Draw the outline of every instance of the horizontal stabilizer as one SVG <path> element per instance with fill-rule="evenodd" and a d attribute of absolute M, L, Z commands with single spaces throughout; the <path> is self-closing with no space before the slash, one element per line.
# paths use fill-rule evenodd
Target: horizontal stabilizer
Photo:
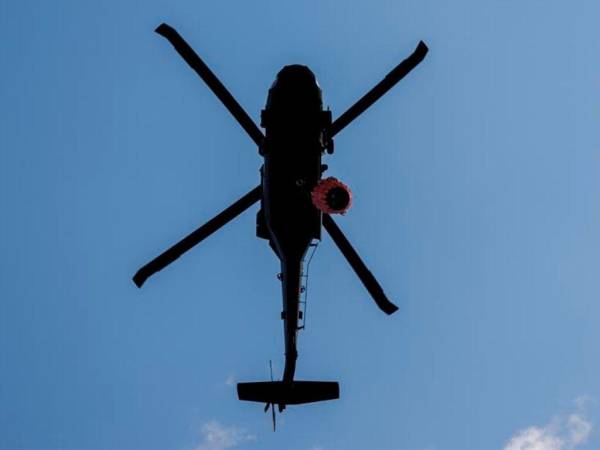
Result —
<path fill-rule="evenodd" d="M 270 382 L 259 382 L 237 383 L 238 398 L 242 400 L 283 405 L 291 405 L 338 399 L 339 397 L 339 385 L 337 382 L 315 381 L 295 381 L 291 383 L 276 381 Z"/>

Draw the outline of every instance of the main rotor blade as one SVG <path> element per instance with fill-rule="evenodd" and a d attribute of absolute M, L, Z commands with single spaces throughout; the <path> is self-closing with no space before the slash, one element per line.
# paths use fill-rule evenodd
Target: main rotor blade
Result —
<path fill-rule="evenodd" d="M 388 315 L 393 313 L 399 308 L 388 300 L 382 288 L 373 275 L 366 266 L 345 236 L 329 214 L 323 214 L 323 225 L 358 276 L 372 297 L 379 308 Z"/>
<path fill-rule="evenodd" d="M 204 239 L 229 222 L 251 206 L 261 198 L 263 188 L 259 185 L 216 216 L 144 266 L 134 275 L 133 280 L 135 284 L 139 287 L 151 276 L 167 266 Z"/>
<path fill-rule="evenodd" d="M 424 58 L 428 51 L 428 46 L 421 40 L 414 52 L 386 75 L 384 79 L 380 82 L 339 117 L 331 124 L 330 137 L 334 136 L 368 108 L 387 92 L 419 64 Z"/>
<path fill-rule="evenodd" d="M 258 147 L 261 145 L 264 135 L 245 111 L 234 98 L 231 94 L 202 60 L 178 33 L 175 29 L 164 23 L 156 28 L 155 32 L 167 39 L 188 64 L 202 79 L 241 125 Z"/>

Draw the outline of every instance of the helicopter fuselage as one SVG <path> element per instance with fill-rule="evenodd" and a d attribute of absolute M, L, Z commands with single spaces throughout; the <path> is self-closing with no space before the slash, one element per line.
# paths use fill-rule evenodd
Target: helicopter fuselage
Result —
<path fill-rule="evenodd" d="M 294 375 L 297 355 L 297 337 L 300 315 L 300 302 L 303 259 L 312 240 L 320 239 L 321 223 L 321 212 L 312 204 L 310 192 L 320 179 L 323 169 L 321 157 L 326 145 L 325 131 L 331 120 L 329 111 L 323 111 L 321 91 L 312 72 L 305 66 L 294 65 L 283 67 L 269 91 L 266 107 L 263 111 L 261 124 L 266 130 L 264 142 L 260 149 L 264 162 L 261 172 L 263 194 L 257 220 L 257 236 L 267 239 L 280 260 L 283 301 L 282 317 L 284 324 L 285 346 L 285 366 L 282 381 L 292 383 Z"/>

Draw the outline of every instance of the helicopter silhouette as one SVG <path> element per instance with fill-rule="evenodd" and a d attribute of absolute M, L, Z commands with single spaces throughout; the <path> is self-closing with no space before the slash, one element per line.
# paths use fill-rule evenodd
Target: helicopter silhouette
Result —
<path fill-rule="evenodd" d="M 314 75 L 308 67 L 301 65 L 288 65 L 281 69 L 268 93 L 265 109 L 261 111 L 261 125 L 265 130 L 264 134 L 214 74 L 175 29 L 163 23 L 155 31 L 169 41 L 180 55 L 208 86 L 235 118 L 257 146 L 264 162 L 260 170 L 261 180 L 260 184 L 206 223 L 141 268 L 132 279 L 139 288 L 147 279 L 173 262 L 186 252 L 256 203 L 260 201 L 260 209 L 257 214 L 256 233 L 259 238 L 266 239 L 281 262 L 281 272 L 278 277 L 282 283 L 283 309 L 281 315 L 284 325 L 285 349 L 285 364 L 281 381 L 273 381 L 271 367 L 271 381 L 261 382 L 237 383 L 238 399 L 266 403 L 265 412 L 271 407 L 275 426 L 275 404 L 281 413 L 286 406 L 340 398 L 338 382 L 294 380 L 297 356 L 297 339 L 302 312 L 300 306 L 304 258 L 311 243 L 321 239 L 321 226 L 323 226 L 364 285 L 379 308 L 388 315 L 399 309 L 387 297 L 379 284 L 333 219 L 332 214 L 345 213 L 352 203 L 352 193 L 346 185 L 333 177 L 323 178 L 323 172 L 329 167 L 321 162 L 323 153 L 334 153 L 334 137 L 403 78 L 423 60 L 429 49 L 421 40 L 412 54 L 393 69 L 375 86 L 338 118 L 333 121 L 331 111 L 323 109 L 322 93 Z"/>

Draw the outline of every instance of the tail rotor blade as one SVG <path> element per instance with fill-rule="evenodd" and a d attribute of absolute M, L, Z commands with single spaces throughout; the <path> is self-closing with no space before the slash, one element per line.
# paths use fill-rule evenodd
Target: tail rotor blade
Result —
<path fill-rule="evenodd" d="M 275 433 L 276 429 L 276 421 L 275 404 L 273 403 L 268 403 L 265 407 L 265 414 L 270 406 L 271 407 L 272 415 L 273 430 Z M 269 361 L 270 370 L 270 374 L 271 382 L 273 382 L 273 373 L 272 360 Z"/>
<path fill-rule="evenodd" d="M 379 99 L 419 64 L 424 58 L 428 52 L 428 48 L 424 42 L 420 41 L 414 52 L 386 75 L 385 78 L 374 87 L 331 124 L 330 138 L 334 136 Z"/>
<path fill-rule="evenodd" d="M 175 29 L 164 23 L 156 28 L 155 32 L 164 37 L 172 44 L 175 49 L 208 86 L 245 130 L 258 147 L 260 146 L 264 137 L 263 134 L 246 112 L 235 99 L 204 62 L 178 33 Z"/>
<path fill-rule="evenodd" d="M 373 275 L 366 266 L 345 236 L 329 214 L 323 214 L 323 224 L 326 230 L 329 234 L 358 276 L 372 297 L 379 308 L 388 315 L 393 313 L 399 308 L 389 301 L 382 288 Z"/>
<path fill-rule="evenodd" d="M 260 199 L 262 194 L 262 187 L 259 185 L 216 216 L 144 266 L 134 275 L 133 281 L 140 288 L 148 278 L 157 272 L 163 269 L 200 242 L 236 217 Z"/>

